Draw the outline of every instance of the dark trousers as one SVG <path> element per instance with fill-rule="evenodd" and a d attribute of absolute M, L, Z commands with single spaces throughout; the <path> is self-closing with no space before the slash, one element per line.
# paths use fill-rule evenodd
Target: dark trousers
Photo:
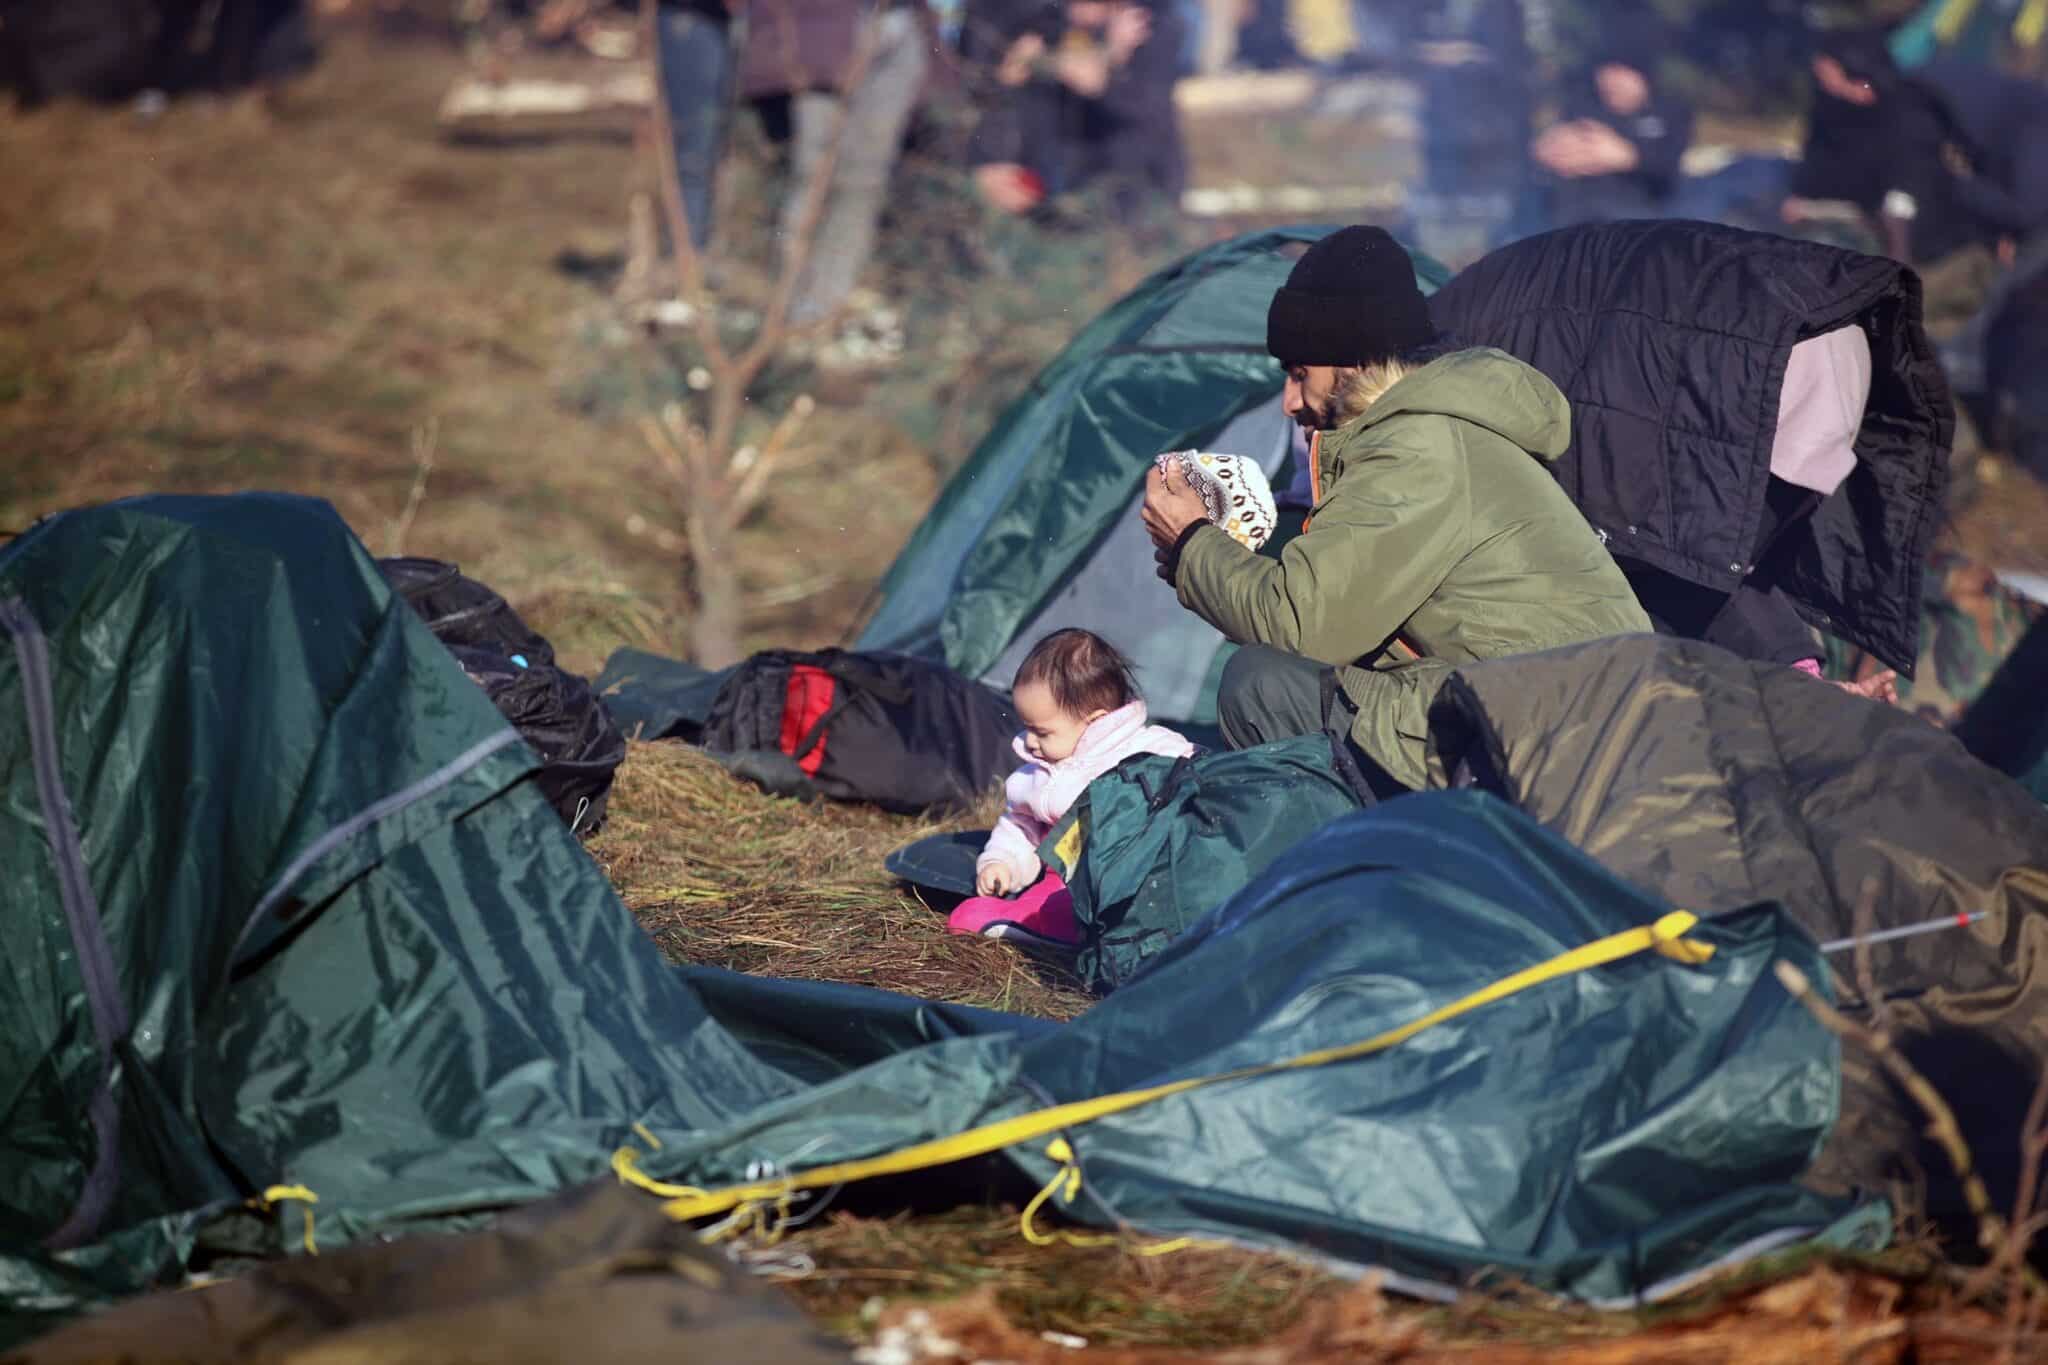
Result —
<path fill-rule="evenodd" d="M 1218 723 L 1229 749 L 1244 749 L 1275 740 L 1327 730 L 1335 670 L 1310 660 L 1260 644 L 1240 648 L 1227 662 L 1218 687 Z M 1348 731 L 1347 715 L 1342 722 Z"/>
<path fill-rule="evenodd" d="M 1218 722 L 1228 748 L 1240 749 L 1295 736 L 1323 733 L 1331 738 L 1334 766 L 1363 804 L 1371 805 L 1409 790 L 1386 774 L 1349 736 L 1356 711 L 1337 683 L 1336 669 L 1265 645 L 1243 646 L 1229 659 L 1219 683 Z"/>

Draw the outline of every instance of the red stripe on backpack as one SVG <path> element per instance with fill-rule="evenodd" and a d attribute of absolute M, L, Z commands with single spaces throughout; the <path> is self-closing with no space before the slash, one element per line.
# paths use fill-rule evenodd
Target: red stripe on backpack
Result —
<path fill-rule="evenodd" d="M 796 665 L 791 668 L 786 691 L 778 742 L 781 751 L 797 759 L 800 771 L 815 777 L 826 759 L 825 736 L 820 734 L 807 752 L 798 753 L 807 738 L 832 707 L 837 683 L 832 675 L 811 665 Z"/>

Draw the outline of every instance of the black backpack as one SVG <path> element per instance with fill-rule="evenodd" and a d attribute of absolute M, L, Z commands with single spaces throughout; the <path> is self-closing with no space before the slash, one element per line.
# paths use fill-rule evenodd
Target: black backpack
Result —
<path fill-rule="evenodd" d="M 897 813 L 919 813 L 968 807 L 1019 765 L 1010 744 L 1021 725 L 1004 697 L 940 664 L 903 655 L 826 650 L 814 652 L 767 650 L 741 663 L 717 694 L 699 740 L 737 774 L 778 794 L 868 802 Z"/>
<path fill-rule="evenodd" d="M 533 781 L 574 832 L 587 837 L 601 825 L 614 775 L 627 750 L 625 739 L 586 679 L 558 668 L 550 642 L 531 630 L 497 593 L 445 562 L 420 557 L 379 560 L 385 578 L 423 620 L 543 762 Z"/>

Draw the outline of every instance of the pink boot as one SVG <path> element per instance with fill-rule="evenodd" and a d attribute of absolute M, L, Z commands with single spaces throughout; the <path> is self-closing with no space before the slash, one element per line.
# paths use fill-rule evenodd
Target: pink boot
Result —
<path fill-rule="evenodd" d="M 976 896 L 961 903 L 948 918 L 949 933 L 976 934 L 1018 942 L 1022 945 L 1071 949 L 1081 944 L 1082 933 L 1072 909 L 1072 898 L 1059 875 L 1048 870 L 1037 882 L 1013 898 L 994 896 Z"/>

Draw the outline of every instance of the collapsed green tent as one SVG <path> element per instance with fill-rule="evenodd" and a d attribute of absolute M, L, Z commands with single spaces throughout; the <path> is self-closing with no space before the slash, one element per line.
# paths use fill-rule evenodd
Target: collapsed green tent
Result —
<path fill-rule="evenodd" d="M 1156 273 L 1084 329 L 1009 408 L 946 488 L 880 585 L 878 606 L 853 647 L 941 657 L 957 671 L 1007 689 L 1025 651 L 1049 629 L 1093 628 L 1128 653 L 1154 716 L 1199 725 L 1213 723 L 1215 684 L 1231 648 L 1214 629 L 1184 610 L 1154 574 L 1151 546 L 1136 518 L 1145 473 L 1159 451 L 1196 447 L 1230 450 L 1256 460 L 1280 489 L 1292 474 L 1294 426 L 1278 408 L 1283 375 L 1266 349 L 1266 312 L 1300 248 L 1336 229 L 1328 225 L 1255 232 L 1210 247 Z M 1449 278 L 1443 266 L 1417 256 L 1417 283 L 1428 294 Z"/>
<path fill-rule="evenodd" d="M 935 1139 L 952 1162 L 981 1134 L 1002 1194 L 1022 1200 L 1054 1173 L 1043 1110 L 1124 1095 L 1090 1118 L 1055 1111 L 1083 1179 L 1053 1202 L 1071 1219 L 1275 1245 L 1442 1282 L 1494 1266 L 1582 1296 L 1632 1296 L 1729 1254 L 1813 1232 L 1842 1210 L 1790 1187 L 1835 1122 L 1835 1046 L 1770 976 L 1779 957 L 1823 978 L 1814 945 L 1772 906 L 1652 934 L 1665 911 L 1499 801 L 1465 793 L 1419 796 L 1332 823 L 1191 929 L 1108 1000 L 1068 1025 L 865 991 L 668 966 L 529 778 L 538 761 L 399 599 L 325 503 L 251 495 L 134 500 L 46 519 L 0 553 L 0 954 L 8 985 L 0 1060 L 0 1308 L 13 1335 L 90 1303 L 171 1281 L 205 1249 L 246 1251 L 252 1209 L 268 1250 L 306 1251 L 523 1203 L 607 1173 L 616 1151 L 657 1138 L 644 1169 L 715 1190 L 765 1168 L 790 1181 Z M 1309 1049 L 1361 1043 L 1463 1000 L 1455 1017 L 1362 1054 L 1280 1067 Z M 1555 960 L 1593 942 L 1631 945 L 1603 961 Z M 1466 998 L 1507 978 L 1516 987 L 1488 1004 Z"/>

